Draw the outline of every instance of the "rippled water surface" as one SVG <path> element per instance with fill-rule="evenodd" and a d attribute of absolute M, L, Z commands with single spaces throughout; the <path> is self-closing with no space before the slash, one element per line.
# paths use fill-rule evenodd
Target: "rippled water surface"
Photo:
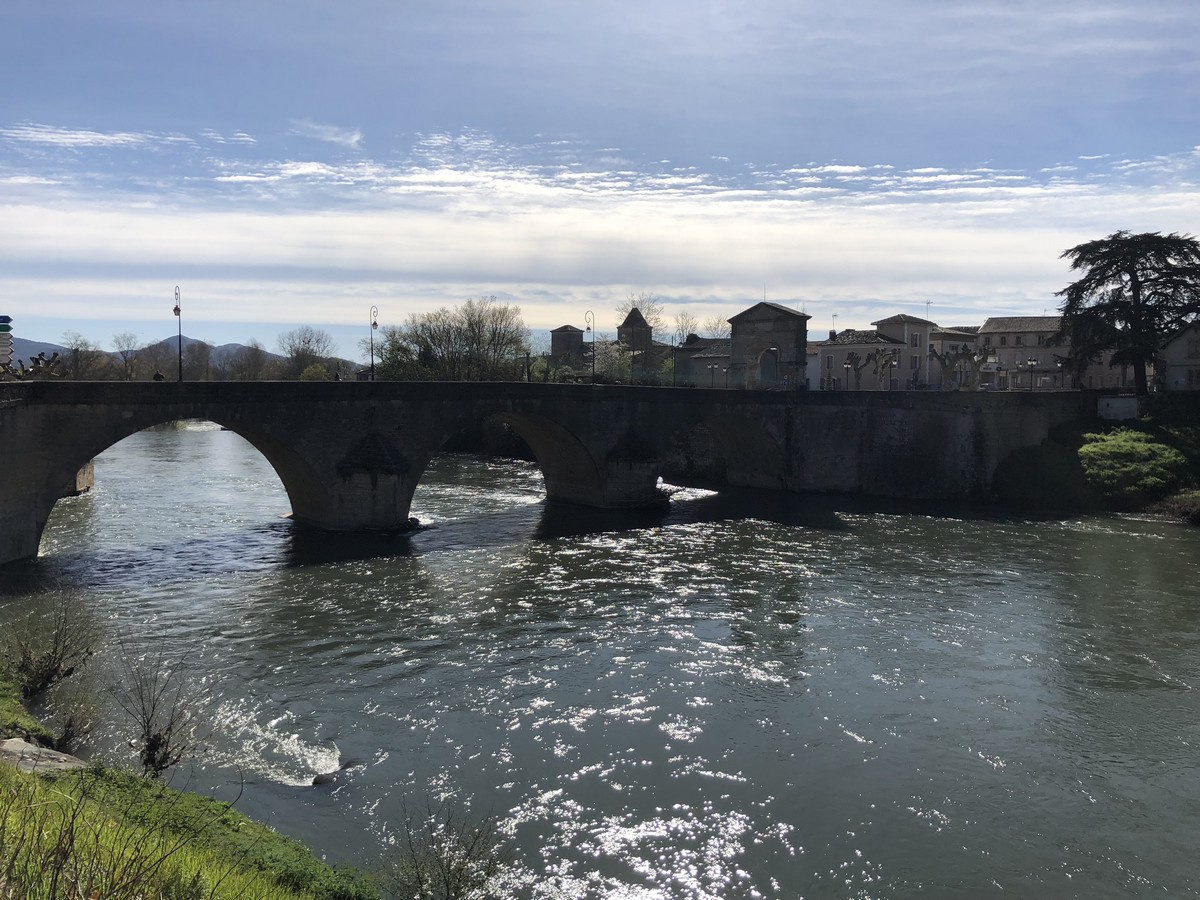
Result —
<path fill-rule="evenodd" d="M 448 455 L 434 459 L 412 510 L 430 528 L 404 538 L 306 535 L 287 522 L 288 500 L 269 465 L 235 434 L 196 426 L 137 434 L 97 459 L 95 492 L 58 504 L 37 561 L 1 572 L 0 617 L 77 586 L 125 648 L 159 645 L 187 658 L 213 726 L 194 784 L 209 789 L 247 780 L 239 807 L 338 860 L 370 865 L 408 811 L 450 795 L 477 815 L 496 814 L 513 833 L 526 896 L 615 898 L 1180 896 L 1197 894 L 1200 809 L 1200 589 L 1200 531 L 1172 524 L 1115 518 L 1027 519 L 968 509 L 915 510 L 817 498 L 677 493 L 667 511 L 615 514 L 544 505 L 540 472 L 529 464 Z M 113 712 L 98 748 L 112 756 L 124 743 Z M 311 787 L 313 775 L 353 763 L 332 785 Z"/>

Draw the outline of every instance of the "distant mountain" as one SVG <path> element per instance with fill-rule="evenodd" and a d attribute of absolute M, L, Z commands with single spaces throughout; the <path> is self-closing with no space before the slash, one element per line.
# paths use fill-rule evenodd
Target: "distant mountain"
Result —
<path fill-rule="evenodd" d="M 65 349 L 58 345 L 30 340 L 14 336 L 12 341 L 13 347 L 13 365 L 17 366 L 17 361 L 21 360 L 27 363 L 40 352 L 44 352 L 48 359 L 56 351 L 61 354 L 65 353 Z"/>
<path fill-rule="evenodd" d="M 27 363 L 40 352 L 44 352 L 47 358 L 55 352 L 66 358 L 71 351 L 60 345 L 14 337 L 12 362 L 15 367 L 19 359 Z M 247 348 L 244 344 L 228 343 L 217 346 L 209 345 L 209 362 L 215 366 L 223 366 Z M 143 349 L 156 348 L 172 356 L 178 352 L 179 336 L 175 335 L 157 342 L 148 343 Z M 207 345 L 206 341 L 190 338 L 186 335 L 181 337 L 183 349 L 186 355 L 189 347 L 196 345 Z M 361 364 L 348 360 L 341 360 L 343 371 L 352 373 L 358 370 Z M 277 353 L 273 353 L 264 349 L 265 356 L 272 361 L 282 362 L 285 358 Z M 99 348 L 115 361 L 120 361 L 119 353 Z"/>
<path fill-rule="evenodd" d="M 210 345 L 209 358 L 214 365 L 224 365 L 234 356 L 245 349 L 246 345 L 235 343 L 230 343 L 217 346 Z M 179 339 L 177 335 L 146 346 L 162 347 L 170 352 L 177 352 L 179 345 Z M 203 341 L 183 336 L 181 340 L 185 354 L 190 346 L 197 344 L 207 344 Z M 280 361 L 284 358 L 277 354 L 264 350 L 266 357 L 273 360 Z"/>

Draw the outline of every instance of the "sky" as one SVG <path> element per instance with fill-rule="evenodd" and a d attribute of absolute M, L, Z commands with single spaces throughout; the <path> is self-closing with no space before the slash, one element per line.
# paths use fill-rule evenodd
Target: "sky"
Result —
<path fill-rule="evenodd" d="M 120 331 L 153 342 L 177 332 L 216 344 L 256 340 L 274 350 L 280 334 L 303 324 L 330 331 L 342 356 L 354 358 L 376 306 L 380 325 L 487 295 L 518 306 L 531 329 L 584 324 L 590 309 L 601 334 L 615 332 L 618 305 L 630 294 L 654 294 L 668 314 L 726 318 L 763 299 L 803 310 L 817 335 L 905 312 L 946 325 L 978 325 L 991 315 L 1053 315 L 1071 273 L 1061 251 L 1119 230 L 1195 233 L 1200 215 L 1200 11 L 1194 0 L 777 0 L 341 0 L 216 0 L 187 4 L 118 0 L 12 0 L 0 11 L 0 307 L 20 337 L 57 343 L 71 331 L 107 348 Z M 179 287 L 182 321 L 171 313 Z"/>

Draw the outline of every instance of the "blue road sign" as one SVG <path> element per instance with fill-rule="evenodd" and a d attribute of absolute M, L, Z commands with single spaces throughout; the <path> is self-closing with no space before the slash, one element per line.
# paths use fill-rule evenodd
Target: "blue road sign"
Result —
<path fill-rule="evenodd" d="M 11 316 L 5 315 L 0 315 L 0 324 L 8 324 L 12 322 Z"/>

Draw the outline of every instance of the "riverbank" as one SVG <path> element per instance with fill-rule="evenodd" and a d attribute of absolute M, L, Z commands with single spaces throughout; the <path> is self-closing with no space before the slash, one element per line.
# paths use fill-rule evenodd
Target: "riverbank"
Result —
<path fill-rule="evenodd" d="M 1015 506 L 1091 512 L 1133 512 L 1179 519 L 1200 526 L 1200 424 L 1176 407 L 1157 408 L 1154 415 L 1135 421 L 1055 428 L 1041 446 L 1024 448 L 1011 456 L 998 470 L 993 485 L 1000 500 Z"/>
<path fill-rule="evenodd" d="M 66 896 L 67 884 L 72 896 L 193 898 L 252 897 L 262 900 L 366 900 L 380 895 L 361 873 L 329 867 L 299 842 L 237 812 L 235 802 L 197 795 L 153 780 L 97 765 L 54 776 L 27 774 L 0 760 L 0 896 Z M 0 672 L 0 738 L 17 737 L 44 747 L 53 744 L 53 735 L 22 706 L 16 686 Z"/>

